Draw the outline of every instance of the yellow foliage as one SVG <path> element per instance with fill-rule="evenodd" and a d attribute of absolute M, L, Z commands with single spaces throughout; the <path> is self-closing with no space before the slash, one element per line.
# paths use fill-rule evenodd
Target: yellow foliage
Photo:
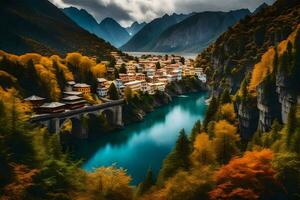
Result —
<path fill-rule="evenodd" d="M 107 71 L 106 66 L 105 64 L 100 64 L 102 63 L 98 64 L 94 66 L 93 66 L 91 70 L 94 76 L 97 77 L 104 77 L 104 76 L 106 72 Z"/>
<path fill-rule="evenodd" d="M 29 117 L 27 114 L 31 111 L 31 107 L 30 105 L 26 103 L 21 101 L 16 90 L 12 88 L 13 89 L 9 89 L 5 90 L 0 86 L 0 100 L 5 103 L 6 108 L 7 108 L 10 113 L 13 108 L 17 110 L 15 111 L 18 112 L 19 119 L 23 120 L 27 120 Z"/>
<path fill-rule="evenodd" d="M 72 53 L 68 53 L 66 57 L 66 62 L 67 62 L 73 65 L 74 66 L 79 66 L 82 55 L 79 53 L 76 52 Z"/>
<path fill-rule="evenodd" d="M 252 74 L 248 90 L 252 95 L 256 95 L 256 87 L 264 80 L 268 73 L 271 73 L 273 70 L 273 64 L 275 53 L 275 48 L 271 47 L 262 57 L 260 62 L 255 65 Z M 288 42 L 290 41 L 290 42 L 294 43 L 296 36 L 297 31 L 300 29 L 300 25 L 298 25 L 297 29 L 289 35 L 289 37 L 285 40 L 279 43 L 278 48 L 277 46 L 278 56 L 280 56 L 286 51 Z"/>
<path fill-rule="evenodd" d="M 18 61 L 19 60 L 21 64 L 26 65 L 31 59 L 35 65 L 36 64 L 39 63 L 41 58 L 42 58 L 42 56 L 36 53 L 28 53 L 20 56 L 19 57 Z"/>
<path fill-rule="evenodd" d="M 191 156 L 191 160 L 197 165 L 198 164 L 210 164 L 214 162 L 215 158 L 214 152 L 212 146 L 213 148 L 212 142 L 209 138 L 208 134 L 204 132 L 198 135 L 197 136 L 194 143 L 194 150 Z"/>
<path fill-rule="evenodd" d="M 61 92 L 61 91 L 57 82 L 55 74 L 53 73 L 42 65 L 41 64 L 37 64 L 36 63 L 35 68 L 43 84 L 48 90 L 50 93 L 50 97 L 55 101 L 59 99 Z"/>
<path fill-rule="evenodd" d="M 234 122 L 236 119 L 236 114 L 234 110 L 234 105 L 231 103 L 227 103 L 229 104 L 225 104 L 221 106 L 220 110 L 220 114 L 222 118 L 227 120 L 231 122 Z"/>
<path fill-rule="evenodd" d="M 268 73 L 272 73 L 273 69 L 273 63 L 275 52 L 274 48 L 270 49 L 262 56 L 262 57 L 261 61 L 255 65 L 253 70 L 251 80 L 249 86 L 249 90 L 250 92 L 255 94 L 256 92 L 256 87 L 264 80 Z"/>
<path fill-rule="evenodd" d="M 94 198 L 91 199 L 102 199 L 102 198 L 115 196 L 116 198 L 114 199 L 131 199 L 132 197 L 132 189 L 129 185 L 130 181 L 131 181 L 131 177 L 127 175 L 127 171 L 121 168 L 116 168 L 115 166 L 112 166 L 108 167 L 103 167 L 96 169 L 96 171 L 87 175 L 86 185 L 87 191 L 88 194 L 93 196 Z"/>
<path fill-rule="evenodd" d="M 180 171 L 174 176 L 166 182 L 165 187 L 161 189 L 153 191 L 140 199 L 144 200 L 170 200 L 193 199 L 208 199 L 208 195 L 207 191 L 212 188 L 213 178 L 213 172 L 210 168 L 205 166 L 206 167 L 196 168 L 188 172 L 184 171 Z"/>
<path fill-rule="evenodd" d="M 237 127 L 234 126 L 229 123 L 225 120 L 221 120 L 217 122 L 216 123 L 214 128 L 215 134 L 215 136 L 218 137 L 222 137 L 222 135 L 231 135 L 232 139 L 236 140 L 237 141 L 239 140 L 239 136 L 235 133 L 237 133 Z"/>

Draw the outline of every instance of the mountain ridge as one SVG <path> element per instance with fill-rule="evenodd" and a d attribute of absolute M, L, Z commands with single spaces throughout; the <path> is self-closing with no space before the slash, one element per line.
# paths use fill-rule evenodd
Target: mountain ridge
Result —
<path fill-rule="evenodd" d="M 108 44 L 103 40 L 83 29 L 66 16 L 63 12 L 47 0 L 30 0 L 26 1 L 10 0 L 4 0 L 0 2 L 0 26 L 6 28 L 0 30 L 0 37 L 2 38 L 0 44 L 0 49 L 17 54 L 22 54 L 30 52 L 36 52 L 45 55 L 58 54 L 62 55 L 75 50 L 87 55 L 95 55 L 110 56 L 110 51 L 116 51 L 117 49 Z"/>
<path fill-rule="evenodd" d="M 238 21 L 251 13 L 248 9 L 240 9 L 234 11 L 224 12 L 218 11 L 216 12 L 212 11 L 208 11 L 195 14 L 172 26 L 167 29 L 154 41 L 149 46 L 149 51 L 166 52 L 198 52 L 206 47 L 213 41 L 223 32 L 227 30 L 227 28 L 233 25 Z"/>

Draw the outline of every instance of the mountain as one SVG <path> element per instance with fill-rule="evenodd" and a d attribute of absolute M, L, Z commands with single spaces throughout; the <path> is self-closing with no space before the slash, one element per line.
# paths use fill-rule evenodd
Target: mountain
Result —
<path fill-rule="evenodd" d="M 261 11 L 269 6 L 269 5 L 264 2 L 265 3 L 263 3 L 258 7 L 254 10 L 252 14 L 254 15 Z"/>
<path fill-rule="evenodd" d="M 162 32 L 171 26 L 180 22 L 191 15 L 179 14 L 175 14 L 175 13 L 171 15 L 167 15 L 167 14 L 160 18 L 155 19 L 146 25 L 135 35 L 124 45 L 121 48 L 122 50 L 127 51 L 147 51 L 152 41 L 156 39 Z"/>
<path fill-rule="evenodd" d="M 105 39 L 103 36 L 105 35 L 104 31 L 101 29 L 98 23 L 92 15 L 85 10 L 83 9 L 78 9 L 74 7 L 69 7 L 67 8 L 63 8 L 62 11 L 71 19 L 78 25 L 91 33 L 93 33 L 102 38 Z"/>
<path fill-rule="evenodd" d="M 299 48 L 300 35 L 300 31 L 296 32 L 298 34 L 296 42 L 289 44 L 292 39 L 287 39 L 292 37 L 300 23 L 300 0 L 277 0 L 273 5 L 266 8 L 254 15 L 248 16 L 224 33 L 212 44 L 200 54 L 198 56 L 195 63 L 197 67 L 203 67 L 206 73 L 209 78 L 208 82 L 214 96 L 218 96 L 226 88 L 235 96 L 240 124 L 240 131 L 242 139 L 250 139 L 256 130 L 268 131 L 272 125 L 273 120 L 277 118 L 279 122 L 287 122 L 288 114 L 293 102 L 297 102 L 296 92 L 293 88 L 298 87 L 297 92 L 299 96 L 299 82 L 296 77 L 299 76 L 299 57 L 294 60 L 294 56 L 297 54 L 299 49 L 293 50 L 295 47 Z M 273 75 L 268 76 L 271 72 Z"/>
<path fill-rule="evenodd" d="M 113 45 L 117 47 L 119 47 L 125 43 L 130 39 L 130 36 L 126 29 L 121 26 L 118 22 L 111 18 L 105 18 L 99 25 L 98 23 L 93 16 L 83 9 L 78 9 L 73 7 L 70 7 L 62 9 L 65 14 L 80 26 L 85 29 L 92 33 L 96 34 L 98 37 L 102 38 Z"/>
<path fill-rule="evenodd" d="M 87 55 L 99 55 L 103 56 L 108 55 L 110 51 L 114 51 L 117 50 L 103 40 L 81 28 L 64 14 L 61 10 L 56 7 L 47 0 L 28 0 L 24 1 L 14 0 L 0 0 L 0 26 L 5 28 L 0 28 L 0 49 L 9 52 L 19 54 L 30 52 L 37 52 L 44 55 L 57 54 L 64 54 L 68 52 L 78 51 Z"/>
<path fill-rule="evenodd" d="M 185 52 L 183 51 L 192 52 L 199 52 L 205 48 L 216 39 L 219 35 L 225 31 L 231 26 L 246 16 L 251 14 L 248 9 L 243 9 L 234 11 L 226 12 L 204 12 L 195 14 L 187 18 L 179 23 L 174 25 L 170 27 L 166 30 L 155 40 L 151 44 L 147 50 L 155 52 Z"/>
<path fill-rule="evenodd" d="M 126 43 L 130 38 L 130 36 L 126 29 L 124 28 L 117 22 L 114 19 L 110 18 L 105 18 L 99 25 L 100 29 L 104 31 L 104 35 L 103 38 L 108 41 L 112 44 L 117 47 L 119 47 Z"/>
<path fill-rule="evenodd" d="M 147 23 L 145 22 L 140 23 L 136 22 L 134 22 L 131 26 L 126 28 L 127 32 L 132 36 L 134 35 L 142 29 Z"/>

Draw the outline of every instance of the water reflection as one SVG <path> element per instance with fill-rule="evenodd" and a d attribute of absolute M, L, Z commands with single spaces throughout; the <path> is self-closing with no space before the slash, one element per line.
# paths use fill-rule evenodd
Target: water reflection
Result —
<path fill-rule="evenodd" d="M 205 101 L 206 95 L 205 93 L 188 95 L 187 97 L 176 98 L 170 105 L 161 108 L 147 115 L 143 122 L 130 125 L 124 129 L 110 134 L 105 134 L 98 138 L 84 143 L 76 153 L 78 157 L 86 159 L 82 167 L 86 170 L 90 171 L 99 166 L 107 166 L 115 163 L 119 166 L 128 169 L 128 173 L 133 176 L 133 184 L 140 182 L 143 178 L 148 168 L 151 166 L 155 173 L 157 173 L 165 156 L 170 152 L 176 140 L 180 129 L 184 128 L 189 132 L 196 120 L 201 119 L 202 121 L 206 108 Z"/>

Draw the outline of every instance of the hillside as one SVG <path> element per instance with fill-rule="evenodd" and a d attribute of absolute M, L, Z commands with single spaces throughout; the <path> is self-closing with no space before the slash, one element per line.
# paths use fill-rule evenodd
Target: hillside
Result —
<path fill-rule="evenodd" d="M 155 52 L 199 52 L 205 48 L 211 43 L 222 33 L 241 19 L 250 14 L 250 11 L 247 9 L 242 9 L 234 11 L 226 12 L 208 12 L 198 13 L 186 19 L 179 23 L 172 26 L 163 32 L 156 40 L 152 42 L 148 50 Z"/>
<path fill-rule="evenodd" d="M 190 15 L 179 14 L 175 14 L 175 13 L 172 15 L 167 15 L 167 14 L 160 18 L 155 19 L 142 28 L 139 32 L 130 39 L 126 44 L 121 47 L 121 50 L 126 51 L 148 51 L 149 47 L 150 44 L 151 46 L 151 42 L 157 38 L 162 32 L 171 26 L 180 22 L 189 16 Z"/>
<path fill-rule="evenodd" d="M 65 16 L 63 12 L 46 0 L 30 0 L 26 1 L 10 0 L 4 0 L 0 2 L 0 26 L 6 28 L 1 28 L 0 33 L 1 40 L 0 43 L 0 49 L 11 53 L 20 54 L 28 52 L 37 52 L 44 55 L 59 54 L 63 55 L 69 52 L 78 51 L 87 55 L 96 55 L 102 57 L 108 56 L 109 52 L 116 49 L 103 40 L 81 28 L 66 16 Z"/>
<path fill-rule="evenodd" d="M 132 25 L 126 28 L 127 32 L 132 36 L 134 35 L 142 29 L 147 23 L 145 22 L 140 23 L 136 22 L 132 23 Z"/>
<path fill-rule="evenodd" d="M 211 45 L 198 56 L 196 63 L 198 67 L 204 67 L 210 78 L 210 84 L 213 90 L 217 93 L 221 92 L 223 88 L 229 87 L 235 92 L 239 87 L 246 74 L 253 69 L 254 65 L 260 61 L 262 55 L 267 51 L 269 47 L 277 45 L 278 43 L 287 38 L 300 22 L 300 2 L 297 0 L 284 1 L 286 0 L 279 0 L 274 3 L 274 5 L 267 7 L 255 15 L 246 17 L 219 37 L 214 44 Z"/>
<path fill-rule="evenodd" d="M 92 15 L 85 10 L 84 9 L 80 9 L 80 10 L 74 7 L 63 8 L 62 10 L 65 14 L 80 26 L 85 29 L 91 33 L 93 33 L 99 37 L 102 38 L 116 47 L 119 47 L 125 43 L 129 40 L 130 36 L 126 29 L 121 26 L 118 22 L 111 18 L 106 18 L 99 24 Z"/>

